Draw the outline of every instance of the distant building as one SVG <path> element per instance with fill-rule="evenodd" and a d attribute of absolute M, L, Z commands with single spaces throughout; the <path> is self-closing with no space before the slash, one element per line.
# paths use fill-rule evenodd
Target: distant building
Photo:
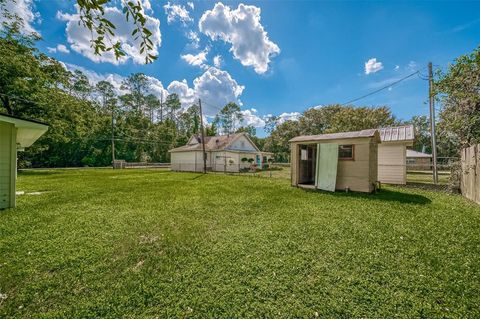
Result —
<path fill-rule="evenodd" d="M 432 155 L 430 154 L 425 153 L 409 149 L 407 149 L 406 154 L 406 160 L 407 166 L 409 170 L 431 170 L 432 168 Z"/>
<path fill-rule="evenodd" d="M 246 133 L 214 136 L 205 136 L 205 149 L 207 166 L 207 170 L 211 171 L 230 172 L 238 172 L 242 170 L 247 170 L 260 168 L 270 160 L 274 154 L 260 151 L 255 144 Z M 181 171 L 202 172 L 204 165 L 202 154 L 203 148 L 201 136 L 195 135 L 189 139 L 186 145 L 176 148 L 170 150 L 171 158 L 171 171 Z"/>

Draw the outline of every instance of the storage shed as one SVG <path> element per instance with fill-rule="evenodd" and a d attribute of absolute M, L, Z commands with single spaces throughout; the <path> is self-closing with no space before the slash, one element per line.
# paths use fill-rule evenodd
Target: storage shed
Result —
<path fill-rule="evenodd" d="M 413 125 L 409 125 L 405 126 L 380 128 L 381 143 L 378 148 L 378 178 L 381 183 L 394 184 L 406 185 L 406 155 L 407 147 L 412 146 L 414 141 L 414 129 Z"/>
<path fill-rule="evenodd" d="M 15 197 L 17 157 L 17 151 L 20 151 L 27 147 L 31 146 L 37 139 L 47 131 L 48 125 L 40 122 L 24 119 L 0 113 L 0 209 L 15 207 Z"/>
<path fill-rule="evenodd" d="M 370 129 L 359 131 L 317 135 L 299 136 L 290 140 L 291 146 L 291 185 L 298 187 L 320 189 L 329 191 L 342 190 L 348 190 L 362 192 L 371 192 L 376 189 L 378 164 L 377 159 L 378 143 L 380 143 L 380 135 L 377 129 Z"/>

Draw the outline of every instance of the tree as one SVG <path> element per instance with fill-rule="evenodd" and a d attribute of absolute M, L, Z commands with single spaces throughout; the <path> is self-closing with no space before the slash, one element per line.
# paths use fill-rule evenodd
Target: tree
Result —
<path fill-rule="evenodd" d="M 476 143 L 480 143 L 480 46 L 471 53 L 458 57 L 446 72 L 438 71 L 437 73 L 434 87 L 436 92 L 439 96 L 438 100 L 442 103 L 442 108 L 440 113 L 439 136 L 446 137 L 450 135 L 455 135 L 459 143 L 458 148 L 468 146 Z"/>
<path fill-rule="evenodd" d="M 274 131 L 278 123 L 280 117 L 272 115 L 267 115 L 269 116 L 266 116 L 265 124 L 264 128 L 265 132 L 269 133 L 270 134 Z"/>
<path fill-rule="evenodd" d="M 105 9 L 110 2 L 109 0 L 77 0 L 78 10 L 79 8 L 80 23 L 92 33 L 91 45 L 94 50 L 95 54 L 100 55 L 105 52 L 113 51 L 117 59 L 125 55 L 120 42 L 113 42 L 112 38 L 115 34 L 116 30 L 116 26 L 110 20 L 106 18 Z M 157 58 L 152 52 L 153 51 L 152 32 L 146 26 L 147 19 L 144 13 L 144 9 L 141 1 L 122 1 L 123 12 L 127 22 L 131 20 L 133 22 L 134 28 L 131 35 L 140 40 L 139 50 L 140 54 L 145 54 L 145 63 L 150 63 Z"/>
<path fill-rule="evenodd" d="M 325 132 L 330 133 L 340 132 L 357 131 L 365 129 L 378 128 L 391 126 L 395 124 L 395 120 L 389 108 L 384 106 L 382 107 L 361 107 L 345 106 L 347 107 L 342 107 L 332 116 L 330 126 Z"/>
<path fill-rule="evenodd" d="M 93 88 L 89 81 L 87 76 L 82 72 L 79 70 L 75 70 L 72 74 L 70 78 L 69 89 L 70 89 L 70 93 L 76 96 L 81 99 L 87 99 L 91 94 L 93 90 Z"/>
<path fill-rule="evenodd" d="M 185 136 L 188 139 L 191 135 L 200 133 L 200 114 L 198 105 L 193 105 L 180 114 L 177 125 L 181 134 Z"/>
<path fill-rule="evenodd" d="M 276 128 L 265 140 L 264 150 L 274 153 L 275 161 L 278 162 L 288 162 L 290 158 L 290 149 L 289 140 L 301 134 L 299 122 L 290 120 L 276 126 Z"/>
<path fill-rule="evenodd" d="M 106 81 L 100 81 L 95 85 L 95 90 L 99 97 L 102 108 L 105 111 L 111 111 L 115 103 L 116 97 L 115 90 L 114 92 L 114 87 L 110 82 Z"/>
<path fill-rule="evenodd" d="M 343 109 L 343 107 L 339 105 L 331 105 L 318 108 L 311 108 L 305 111 L 302 115 L 299 120 L 299 126 L 302 134 L 309 135 L 322 134 L 328 131 L 332 131 L 332 127 L 333 117 Z"/>
<path fill-rule="evenodd" d="M 160 102 L 158 98 L 154 95 L 152 94 L 150 94 L 145 97 L 145 107 L 151 122 L 154 122 L 155 118 L 155 114 L 156 112 L 160 107 Z"/>
<path fill-rule="evenodd" d="M 214 136 L 218 135 L 218 131 L 217 126 L 215 122 L 215 121 L 209 125 L 205 125 L 205 132 L 206 136 Z"/>
<path fill-rule="evenodd" d="M 235 128 L 237 123 L 241 122 L 243 119 L 243 115 L 241 112 L 240 106 L 233 102 L 230 102 L 222 108 L 215 118 L 214 122 L 222 127 L 223 134 L 231 134 L 235 132 Z"/>
<path fill-rule="evenodd" d="M 257 136 L 256 135 L 256 128 L 252 125 L 246 125 L 248 126 L 243 126 L 237 129 L 235 133 L 242 133 L 242 132 L 246 133 L 251 137 Z"/>
<path fill-rule="evenodd" d="M 413 148 L 418 151 L 431 153 L 431 143 L 430 124 L 428 116 L 413 116 L 411 120 L 408 121 L 404 124 L 412 124 L 414 127 L 414 134 L 415 136 Z"/>
<path fill-rule="evenodd" d="M 145 74 L 141 73 L 132 74 L 122 82 L 121 88 L 130 92 L 120 97 L 123 103 L 127 107 L 128 107 L 137 112 L 142 113 L 144 112 L 145 100 L 146 93 L 150 86 L 148 79 Z"/>
<path fill-rule="evenodd" d="M 20 34 L 17 23 L 10 26 L 5 26 L 0 31 L 0 97 L 1 105 L 9 115 L 32 115 L 43 116 L 42 112 L 43 106 L 39 105 L 35 101 L 35 96 L 40 92 L 43 94 L 48 93 L 52 88 L 56 88 L 60 86 L 67 86 L 69 77 L 69 74 L 59 62 L 39 52 L 34 46 L 34 44 L 38 37 L 33 35 L 24 35 Z"/>
<path fill-rule="evenodd" d="M 166 109 L 169 111 L 170 115 L 170 119 L 174 122 L 176 121 L 176 115 L 177 111 L 181 109 L 181 103 L 178 94 L 174 93 L 172 93 L 167 96 L 165 104 Z"/>

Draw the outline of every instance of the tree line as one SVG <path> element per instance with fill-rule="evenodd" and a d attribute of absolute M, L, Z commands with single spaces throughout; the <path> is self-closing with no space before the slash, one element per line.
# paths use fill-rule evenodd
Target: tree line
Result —
<path fill-rule="evenodd" d="M 0 38 L 0 112 L 12 115 L 39 120 L 49 124 L 49 131 L 31 147 L 19 153 L 19 163 L 20 167 L 31 166 L 61 167 L 74 166 L 107 166 L 111 164 L 112 154 L 112 123 L 113 121 L 116 158 L 130 161 L 169 162 L 168 150 L 185 144 L 192 134 L 198 134 L 200 129 L 200 117 L 198 102 L 184 108 L 178 95 L 174 93 L 166 95 L 164 100 L 151 93 L 149 78 L 143 73 L 133 73 L 123 81 L 119 91 L 109 81 L 103 81 L 93 84 L 84 73 L 79 70 L 70 71 L 60 62 L 40 52 L 34 45 L 39 38 L 34 35 L 21 35 L 15 25 L 3 28 Z M 241 127 L 242 114 L 238 105 L 234 103 L 228 103 L 220 111 L 211 123 L 206 125 L 206 135 L 213 135 L 251 129 Z"/>

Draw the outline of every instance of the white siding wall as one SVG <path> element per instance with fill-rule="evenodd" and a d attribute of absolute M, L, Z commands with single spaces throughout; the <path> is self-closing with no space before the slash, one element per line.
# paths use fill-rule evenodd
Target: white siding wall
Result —
<path fill-rule="evenodd" d="M 228 149 L 235 150 L 252 151 L 256 151 L 256 149 L 255 148 L 245 136 L 242 136 L 238 138 L 228 147 Z"/>
<path fill-rule="evenodd" d="M 16 131 L 13 124 L 0 122 L 0 209 L 15 207 L 15 179 L 16 157 L 16 144 L 15 140 L 16 136 Z"/>
<path fill-rule="evenodd" d="M 406 184 L 406 148 L 405 144 L 389 144 L 386 143 L 378 145 L 378 180 L 383 183 L 392 184 Z"/>
<path fill-rule="evenodd" d="M 197 167 L 201 165 L 201 161 L 197 161 L 196 154 L 198 152 L 174 152 L 172 153 L 171 154 L 171 170 L 178 171 L 196 171 Z"/>
<path fill-rule="evenodd" d="M 242 162 L 241 159 L 244 158 L 251 158 L 255 159 L 255 155 L 260 153 L 247 153 L 237 152 L 220 151 L 212 153 L 212 170 L 220 172 L 237 172 L 242 169 L 247 169 L 251 167 L 251 163 L 247 162 Z"/>
<path fill-rule="evenodd" d="M 201 151 L 192 151 L 188 152 L 171 152 L 171 170 L 176 171 L 203 172 L 203 160 Z M 211 153 L 207 151 L 207 169 L 211 168 L 212 164 L 211 161 Z"/>

